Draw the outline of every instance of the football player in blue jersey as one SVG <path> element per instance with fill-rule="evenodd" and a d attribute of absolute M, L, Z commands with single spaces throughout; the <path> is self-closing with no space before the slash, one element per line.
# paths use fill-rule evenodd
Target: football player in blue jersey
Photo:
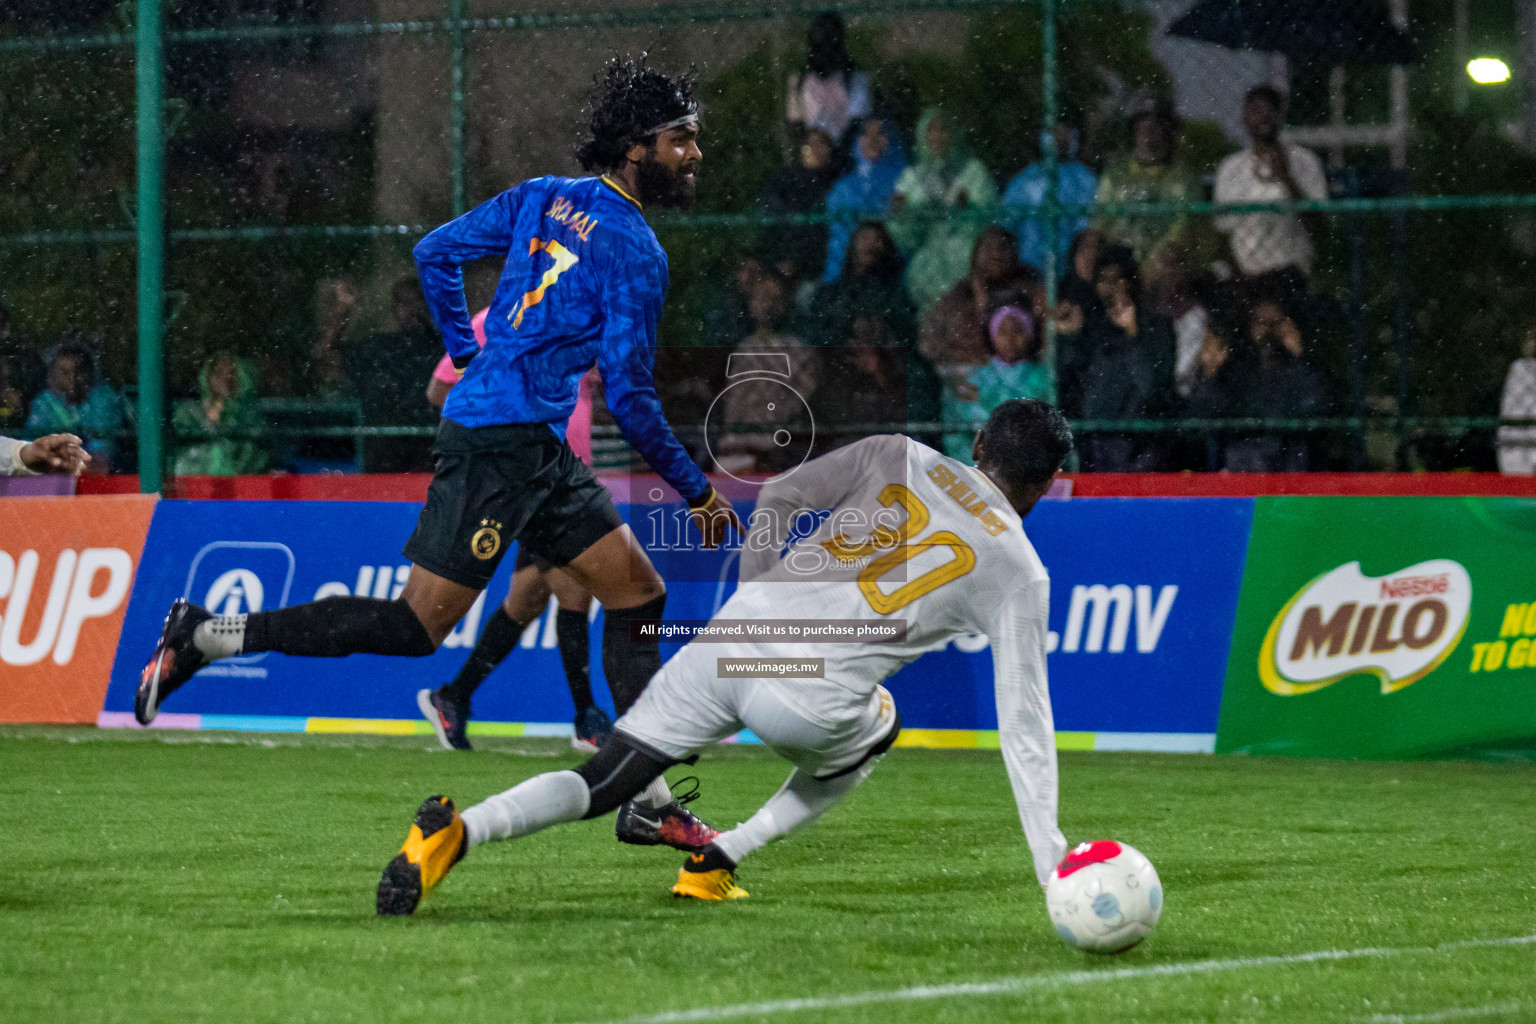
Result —
<path fill-rule="evenodd" d="M 691 75 L 667 76 L 642 59 L 609 61 L 593 102 L 589 139 L 576 153 L 589 178 L 544 177 L 527 180 L 427 235 L 414 250 L 428 304 L 462 378 L 447 397 L 434 449 L 435 470 L 424 509 L 404 550 L 414 569 L 397 600 L 344 595 L 298 606 L 238 615 L 215 615 L 183 600 L 173 604 L 136 693 L 135 717 L 147 726 L 168 697 L 204 666 L 217 659 L 270 651 L 315 658 L 360 653 L 423 657 L 434 652 L 488 584 L 511 541 L 566 571 L 605 607 L 602 659 L 617 710 L 626 711 L 661 665 L 657 640 L 633 639 L 630 623 L 661 618 L 666 592 L 663 582 L 604 487 L 564 441 L 582 377 L 596 363 L 604 379 L 608 405 L 627 440 L 686 501 L 706 547 L 714 548 L 742 526 L 729 501 L 715 490 L 672 432 L 661 411 L 652 376 L 657 327 L 668 282 L 668 259 L 643 215 L 646 205 L 686 207 L 696 191 L 699 119 Z M 620 839 L 700 850 L 716 833 L 675 801 L 661 778 L 620 814 Z M 486 345 L 477 347 L 466 305 L 461 265 L 491 255 L 507 260 L 485 323 Z M 440 698 L 436 709 L 450 727 L 462 730 L 469 708 Z"/>

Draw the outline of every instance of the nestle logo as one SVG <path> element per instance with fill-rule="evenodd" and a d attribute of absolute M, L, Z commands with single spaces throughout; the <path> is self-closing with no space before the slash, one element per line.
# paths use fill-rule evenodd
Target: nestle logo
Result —
<path fill-rule="evenodd" d="M 1445 594 L 1450 590 L 1450 582 L 1447 573 L 1433 576 L 1406 576 L 1380 581 L 1380 598 L 1384 599 L 1413 597 L 1426 595 Z"/>
<path fill-rule="evenodd" d="M 1281 610 L 1266 633 L 1258 664 L 1260 679 L 1266 689 L 1283 697 L 1311 693 L 1356 673 L 1372 673 L 1379 678 L 1383 695 L 1393 693 L 1434 671 L 1460 642 L 1470 616 L 1472 581 L 1464 566 L 1450 559 L 1430 559 L 1381 576 L 1366 576 L 1359 561 L 1344 564 L 1310 581 Z"/>

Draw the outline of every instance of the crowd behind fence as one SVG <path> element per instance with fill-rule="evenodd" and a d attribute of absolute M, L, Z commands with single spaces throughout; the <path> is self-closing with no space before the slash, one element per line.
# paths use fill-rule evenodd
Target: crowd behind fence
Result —
<path fill-rule="evenodd" d="M 1293 67 L 1290 91 L 1264 81 L 1229 91 L 1226 130 L 1179 115 L 1132 4 L 923 2 L 704 7 L 469 17 L 462 0 L 448 0 L 438 18 L 345 24 L 313 20 L 326 4 L 234 4 L 273 20 L 187 22 L 198 3 L 174 9 L 168 32 L 145 22 L 160 5 L 141 0 L 136 23 L 81 33 L 0 37 L 0 75 L 74 62 L 11 108 L 0 248 L 10 268 L 0 307 L 0 430 L 21 435 L 68 429 L 88 437 L 99 468 L 140 473 L 148 488 L 168 473 L 427 471 L 436 412 L 428 387 L 443 351 L 409 267 L 408 247 L 436 222 L 493 193 L 494 170 L 476 170 L 471 134 L 472 37 L 763 21 L 764 42 L 723 68 L 705 68 L 705 200 L 695 212 L 654 216 L 674 276 L 655 376 L 678 434 L 706 467 L 760 474 L 874 431 L 906 431 L 965 459 L 976 426 L 1003 400 L 1030 396 L 1058 403 L 1075 425 L 1081 471 L 1479 469 L 1529 474 L 1536 466 L 1536 311 L 1526 269 L 1536 244 L 1536 197 L 1516 187 L 1536 166 L 1527 149 L 1424 92 L 1403 167 L 1371 148 L 1318 154 L 1284 131 L 1308 69 Z M 389 38 L 446 41 L 447 208 L 419 203 L 420 224 L 341 223 L 367 215 L 391 170 L 377 124 L 263 135 L 220 150 L 218 125 L 241 100 L 229 51 L 250 44 L 275 65 L 347 66 L 328 46 Z M 962 19 L 957 67 L 871 57 L 882 31 L 937 16 Z M 594 458 L 601 469 L 637 469 L 594 382 Z M 138 116 L 136 147 L 126 144 L 130 71 L 140 113 L 170 89 L 170 118 Z M 732 356 L 782 356 L 784 377 L 732 374 Z M 1094 60 L 1118 77 L 1108 93 L 1073 64 L 1057 68 L 1057 52 Z M 500 268 L 469 272 L 469 301 L 483 309 Z M 138 306 L 137 350 L 124 325 Z M 60 112 L 116 105 L 73 121 Z"/>

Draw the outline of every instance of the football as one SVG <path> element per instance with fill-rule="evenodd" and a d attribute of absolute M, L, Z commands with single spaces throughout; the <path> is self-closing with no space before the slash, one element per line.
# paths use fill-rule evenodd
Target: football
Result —
<path fill-rule="evenodd" d="M 1127 844 L 1104 840 L 1083 843 L 1072 849 L 1054 870 L 1046 889 L 1047 907 L 1054 927 L 1064 941 L 1079 949 L 1103 953 L 1117 953 L 1133 947 L 1152 931 L 1160 916 L 1163 900 L 1162 888 L 1155 868 L 1143 854 Z"/>

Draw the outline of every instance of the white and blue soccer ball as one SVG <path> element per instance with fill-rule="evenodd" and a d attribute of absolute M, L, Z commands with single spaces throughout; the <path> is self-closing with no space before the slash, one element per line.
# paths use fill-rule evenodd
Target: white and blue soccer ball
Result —
<path fill-rule="evenodd" d="M 1054 928 L 1066 943 L 1082 950 L 1105 953 L 1121 952 L 1136 945 L 1154 929 L 1163 907 L 1163 892 L 1156 870 L 1145 856 L 1127 844 L 1103 840 L 1083 843 L 1072 849 L 1053 871 L 1046 890 L 1046 902 Z"/>

